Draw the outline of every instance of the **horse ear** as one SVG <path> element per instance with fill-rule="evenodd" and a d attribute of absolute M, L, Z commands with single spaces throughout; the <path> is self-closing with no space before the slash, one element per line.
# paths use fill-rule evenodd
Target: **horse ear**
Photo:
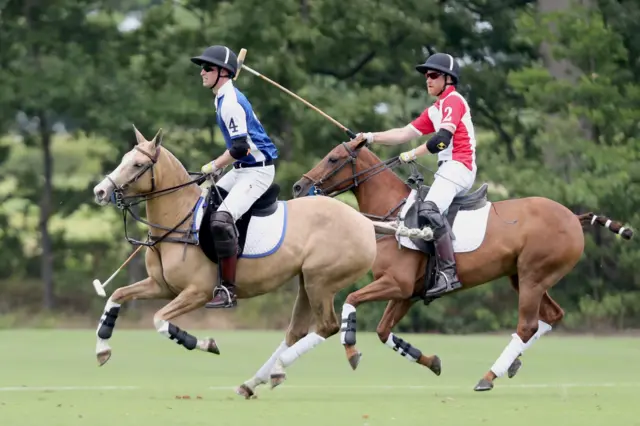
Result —
<path fill-rule="evenodd" d="M 137 144 L 142 144 L 140 143 L 146 142 L 146 140 L 139 130 L 137 128 L 134 124 L 133 126 L 136 138 Z"/>
<path fill-rule="evenodd" d="M 368 142 L 366 138 L 364 136 L 360 135 L 358 137 L 362 139 L 357 143 L 356 147 L 355 145 L 355 150 L 358 150 L 364 147 L 368 146 Z"/>
<path fill-rule="evenodd" d="M 157 148 L 161 145 L 163 137 L 162 128 L 160 128 L 152 140 L 152 143 L 153 141 L 156 148 Z"/>

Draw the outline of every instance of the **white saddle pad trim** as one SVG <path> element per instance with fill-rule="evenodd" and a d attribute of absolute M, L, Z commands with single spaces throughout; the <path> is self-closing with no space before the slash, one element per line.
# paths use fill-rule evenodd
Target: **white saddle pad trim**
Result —
<path fill-rule="evenodd" d="M 279 249 L 283 242 L 285 237 L 287 222 L 287 213 L 288 213 L 286 201 L 278 201 L 277 209 L 274 213 L 265 217 L 252 216 L 247 231 L 247 235 L 243 252 L 240 257 L 245 258 L 259 258 L 268 256 L 274 253 Z M 197 240 L 201 224 L 207 205 L 203 196 L 201 196 L 196 203 L 194 210 L 195 215 L 192 229 Z"/>
<path fill-rule="evenodd" d="M 464 210 L 458 211 L 452 229 L 454 238 L 453 243 L 454 252 L 459 253 L 475 251 L 482 243 L 485 237 L 489 214 L 491 206 L 491 202 L 487 201 L 486 205 L 480 209 L 468 211 Z M 417 191 L 413 188 L 400 214 L 400 219 L 404 224 L 404 219 L 408 210 L 415 202 Z M 398 240 L 403 247 L 414 250 L 419 250 L 415 244 L 407 237 L 400 237 L 396 236 L 396 240 Z"/>

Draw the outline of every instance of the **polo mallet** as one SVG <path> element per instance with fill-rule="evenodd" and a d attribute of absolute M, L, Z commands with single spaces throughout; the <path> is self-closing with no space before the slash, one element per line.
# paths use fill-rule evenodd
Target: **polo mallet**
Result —
<path fill-rule="evenodd" d="M 141 244 L 111 276 L 102 284 L 99 279 L 94 279 L 92 284 L 97 294 L 102 297 L 106 297 L 106 293 L 104 289 L 115 277 L 119 272 L 121 270 L 128 264 L 143 246 Z"/>
<path fill-rule="evenodd" d="M 247 71 L 258 77 L 271 84 L 303 103 L 317 112 L 333 123 L 335 125 L 341 129 L 352 139 L 356 138 L 356 134 L 345 126 L 304 99 L 289 90 L 265 76 L 249 67 L 246 65 L 242 64 L 242 68 L 246 69 Z"/>

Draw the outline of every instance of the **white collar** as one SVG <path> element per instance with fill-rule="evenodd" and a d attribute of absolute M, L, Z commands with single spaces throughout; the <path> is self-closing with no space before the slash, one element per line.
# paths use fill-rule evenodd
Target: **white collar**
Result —
<path fill-rule="evenodd" d="M 222 85 L 218 90 L 216 94 L 216 102 L 221 97 L 228 93 L 234 89 L 233 83 L 231 79 L 230 79 Z"/>

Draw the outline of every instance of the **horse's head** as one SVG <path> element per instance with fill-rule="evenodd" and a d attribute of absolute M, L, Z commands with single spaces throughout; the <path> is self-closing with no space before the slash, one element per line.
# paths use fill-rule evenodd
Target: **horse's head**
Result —
<path fill-rule="evenodd" d="M 93 190 L 96 203 L 103 206 L 108 204 L 113 198 L 117 206 L 125 195 L 135 195 L 155 191 L 156 182 L 154 167 L 161 151 L 162 133 L 161 128 L 151 141 L 147 141 L 134 125 L 137 143 L 134 148 L 123 156 L 118 167 L 105 177 Z"/>
<path fill-rule="evenodd" d="M 341 193 L 358 186 L 360 178 L 362 181 L 361 171 L 362 167 L 358 164 L 358 160 L 361 149 L 367 145 L 367 140 L 360 135 L 349 142 L 345 142 L 335 147 L 311 170 L 303 175 L 303 177 L 293 185 L 293 194 L 294 198 L 310 195 L 329 195 L 335 193 Z"/>

